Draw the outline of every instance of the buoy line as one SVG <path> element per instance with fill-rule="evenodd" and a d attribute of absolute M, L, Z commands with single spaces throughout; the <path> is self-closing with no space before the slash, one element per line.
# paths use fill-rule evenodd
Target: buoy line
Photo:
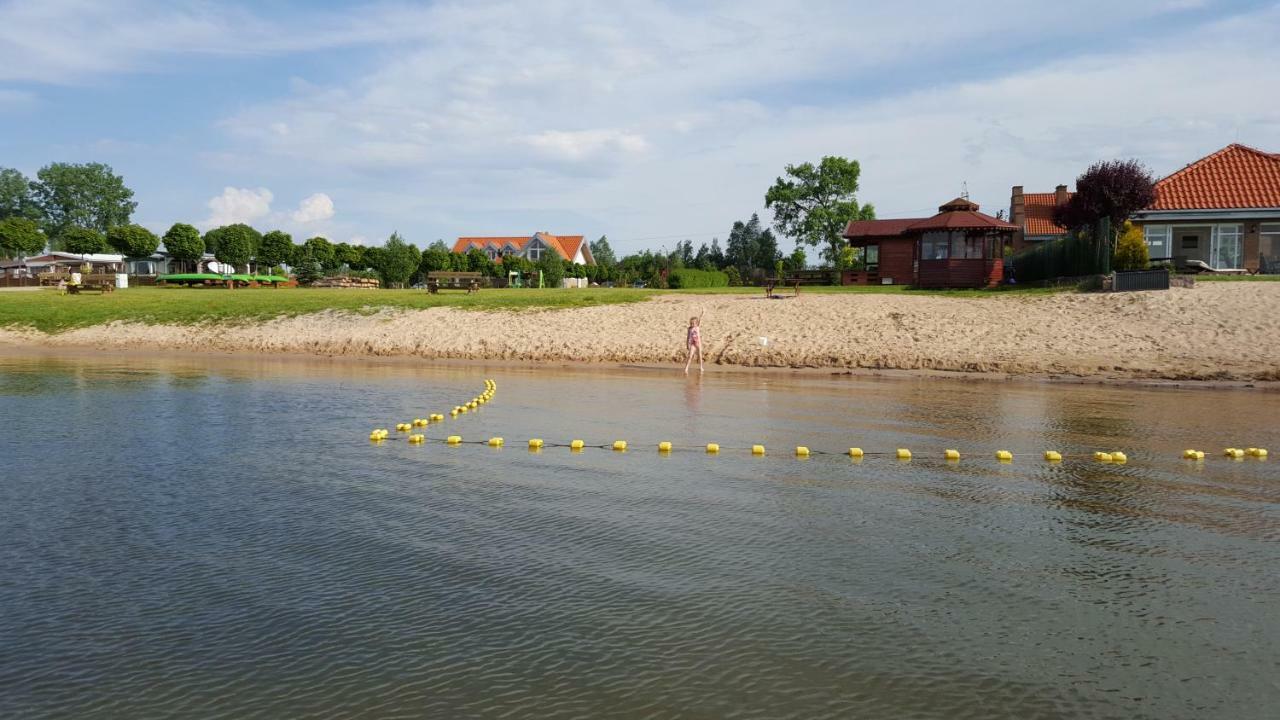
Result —
<path fill-rule="evenodd" d="M 420 445 L 435 442 L 451 446 L 468 445 L 485 445 L 498 449 L 506 445 L 503 437 L 497 436 L 482 440 L 464 440 L 459 434 L 440 438 L 430 438 L 413 430 L 444 422 L 445 414 L 438 413 L 394 425 L 397 433 L 405 433 L 408 444 Z M 1038 455 L 1046 462 L 1055 463 L 1073 459 L 1088 459 L 1107 464 L 1128 464 L 1127 454 L 1117 450 L 1074 453 L 1066 453 L 1056 450 L 1016 452 L 1001 448 L 993 453 L 998 463 L 1007 464 L 1014 462 L 1015 456 Z M 815 456 L 847 456 L 856 462 L 868 457 L 886 457 L 909 463 L 916 457 L 909 448 L 897 448 L 891 451 L 868 451 L 855 446 L 839 452 L 795 446 L 791 454 L 799 460 Z M 724 451 L 749 451 L 755 457 L 767 456 L 767 449 L 762 443 L 745 446 L 723 446 L 715 442 L 697 446 L 677 446 L 669 440 L 656 443 L 657 452 L 663 455 L 675 452 L 700 451 L 714 456 Z M 603 443 L 588 443 L 581 439 L 573 439 L 567 443 L 549 442 L 539 438 L 531 438 L 527 446 L 530 452 L 540 452 L 545 448 L 567 448 L 574 452 L 581 452 L 587 449 L 610 449 L 616 452 L 627 452 L 629 447 L 626 439 Z M 486 378 L 484 390 L 468 402 L 454 407 L 449 413 L 450 419 L 476 410 L 493 399 L 497 388 L 495 381 Z M 1262 461 L 1268 457 L 1268 449 L 1255 447 L 1245 448 L 1230 447 L 1221 452 L 1223 457 L 1239 461 L 1247 457 Z M 950 464 L 960 463 L 963 457 L 976 454 L 952 448 L 941 451 L 941 458 Z M 1203 450 L 1185 449 L 1181 459 L 1201 464 L 1207 456 Z M 376 427 L 367 437 L 375 444 L 383 444 L 390 436 L 390 430 Z"/>

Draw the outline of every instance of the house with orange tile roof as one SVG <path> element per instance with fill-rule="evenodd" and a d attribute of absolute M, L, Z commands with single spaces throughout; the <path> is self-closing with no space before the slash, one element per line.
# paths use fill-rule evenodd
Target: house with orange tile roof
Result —
<path fill-rule="evenodd" d="M 1014 236 L 1013 247 L 1016 252 L 1029 246 L 1048 241 L 1058 239 L 1066 235 L 1067 230 L 1053 221 L 1053 215 L 1056 207 L 1066 204 L 1074 194 L 1069 192 L 1066 185 L 1058 185 L 1054 192 L 1034 193 L 1024 193 L 1024 186 L 1012 186 L 1009 218 L 1012 223 L 1019 226 L 1019 231 Z"/>
<path fill-rule="evenodd" d="M 1266 152 L 1240 144 L 1232 144 L 1185 167 L 1156 182 L 1156 203 L 1135 214 L 1131 221 L 1142 227 L 1152 261 L 1169 260 L 1179 268 L 1192 261 L 1200 261 L 1214 269 L 1280 272 L 1280 154 Z"/>
<path fill-rule="evenodd" d="M 452 253 L 463 254 L 474 248 L 486 253 L 492 260 L 499 261 L 504 257 L 512 255 L 522 257 L 534 262 L 538 261 L 547 253 L 554 253 L 563 259 L 582 265 L 596 265 L 589 246 L 582 235 L 570 236 L 557 236 L 545 231 L 539 231 L 530 236 L 474 237 L 459 237 L 452 248 Z"/>

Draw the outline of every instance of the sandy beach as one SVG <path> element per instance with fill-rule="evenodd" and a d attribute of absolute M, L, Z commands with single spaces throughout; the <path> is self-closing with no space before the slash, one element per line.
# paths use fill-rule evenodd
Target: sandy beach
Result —
<path fill-rule="evenodd" d="M 481 312 L 454 309 L 386 310 L 370 315 L 328 312 L 251 324 L 165 325 L 114 323 L 49 335 L 31 330 L 0 330 L 0 345 L 124 350 L 153 349 L 206 352 L 299 353 L 332 356 L 406 356 L 478 360 L 619 363 L 683 363 L 685 327 L 690 316 L 705 312 L 703 334 L 708 370 L 721 366 L 797 368 L 930 370 L 963 372 L 1189 380 L 1280 381 L 1280 283 L 1204 283 L 1196 288 L 1146 293 L 1033 295 L 1001 294 L 976 298 L 938 295 L 814 294 L 771 300 L 758 295 L 663 295 L 642 303 L 556 310 Z"/>

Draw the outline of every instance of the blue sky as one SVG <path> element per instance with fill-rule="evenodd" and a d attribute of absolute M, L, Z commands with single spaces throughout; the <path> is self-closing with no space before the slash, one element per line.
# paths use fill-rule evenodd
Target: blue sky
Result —
<path fill-rule="evenodd" d="M 863 163 L 861 201 L 874 203 L 881 217 L 924 215 L 965 188 L 989 212 L 1007 207 L 1011 184 L 1047 192 L 1099 159 L 1136 157 L 1162 175 L 1233 141 L 1280 152 L 1280 3 L 1200 0 L 1050 3 L 934 2 L 659 2 L 245 3 L 46 0 L 0 3 L 0 164 L 31 174 L 49 161 L 106 162 L 122 173 L 140 201 L 135 220 L 161 232 L 176 220 L 210 226 L 240 221 L 295 234 L 378 245 L 395 229 L 420 246 L 461 235 L 551 233 L 608 235 L 616 250 L 629 251 L 726 236 L 733 221 L 762 213 L 764 192 L 787 164 L 840 154 Z"/>

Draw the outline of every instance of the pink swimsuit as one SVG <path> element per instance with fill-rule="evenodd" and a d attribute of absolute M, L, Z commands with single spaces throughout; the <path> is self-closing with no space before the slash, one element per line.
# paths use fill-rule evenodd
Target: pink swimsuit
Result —
<path fill-rule="evenodd" d="M 690 347 L 695 345 L 700 346 L 700 328 L 697 326 L 692 326 L 688 328 L 687 343 Z"/>

